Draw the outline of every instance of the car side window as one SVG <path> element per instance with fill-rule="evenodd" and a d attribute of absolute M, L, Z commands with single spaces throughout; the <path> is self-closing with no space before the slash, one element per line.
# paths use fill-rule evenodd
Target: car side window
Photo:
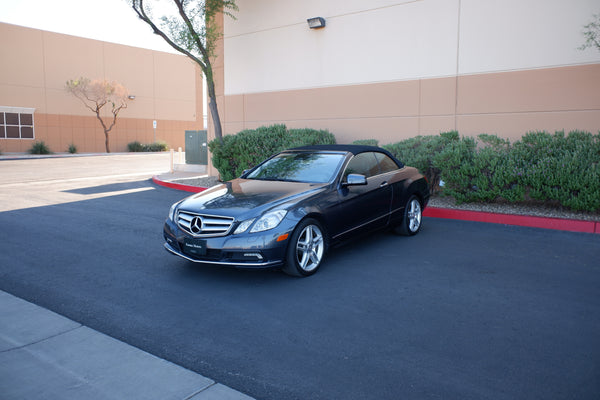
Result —
<path fill-rule="evenodd" d="M 381 173 L 385 173 L 393 171 L 399 169 L 398 165 L 387 155 L 382 153 L 375 153 L 375 157 L 377 158 L 381 172 Z"/>
<path fill-rule="evenodd" d="M 380 173 L 378 164 L 376 156 L 373 152 L 368 152 L 355 155 L 350 161 L 346 168 L 344 175 L 344 179 L 350 174 L 359 174 L 363 175 L 368 178 L 368 177 L 376 175 Z"/>

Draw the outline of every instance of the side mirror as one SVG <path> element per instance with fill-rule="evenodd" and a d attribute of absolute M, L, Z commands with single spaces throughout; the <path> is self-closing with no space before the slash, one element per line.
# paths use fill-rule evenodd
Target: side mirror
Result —
<path fill-rule="evenodd" d="M 346 181 L 342 183 L 342 187 L 354 186 L 367 185 L 367 179 L 364 175 L 358 174 L 349 174 L 346 179 Z"/>

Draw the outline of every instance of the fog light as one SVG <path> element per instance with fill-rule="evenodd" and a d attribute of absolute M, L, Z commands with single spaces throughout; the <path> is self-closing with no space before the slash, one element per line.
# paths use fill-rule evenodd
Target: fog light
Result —
<path fill-rule="evenodd" d="M 264 260 L 263 259 L 262 255 L 259 253 L 244 253 L 243 256 L 246 257 L 253 257 L 259 260 L 260 261 Z"/>

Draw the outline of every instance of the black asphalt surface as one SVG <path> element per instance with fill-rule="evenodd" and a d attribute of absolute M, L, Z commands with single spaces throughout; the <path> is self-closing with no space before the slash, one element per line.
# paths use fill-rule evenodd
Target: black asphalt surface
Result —
<path fill-rule="evenodd" d="M 600 235 L 426 218 L 421 233 L 412 239 L 381 232 L 332 251 L 320 271 L 313 277 L 299 280 L 274 271 L 245 271 L 195 265 L 166 253 L 162 246 L 162 225 L 170 205 L 187 194 L 142 181 L 77 189 L 87 193 L 120 192 L 129 188 L 149 190 L 54 205 L 0 212 L 0 289 L 222 383 L 258 399 L 600 399 Z"/>

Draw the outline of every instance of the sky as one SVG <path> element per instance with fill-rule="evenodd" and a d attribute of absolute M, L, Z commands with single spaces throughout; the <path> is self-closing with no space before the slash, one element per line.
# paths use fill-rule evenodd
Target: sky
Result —
<path fill-rule="evenodd" d="M 126 0 L 0 0 L 0 22 L 23 26 L 104 41 L 161 51 L 175 52 L 163 39 L 153 34 L 149 26 L 139 19 Z"/>

